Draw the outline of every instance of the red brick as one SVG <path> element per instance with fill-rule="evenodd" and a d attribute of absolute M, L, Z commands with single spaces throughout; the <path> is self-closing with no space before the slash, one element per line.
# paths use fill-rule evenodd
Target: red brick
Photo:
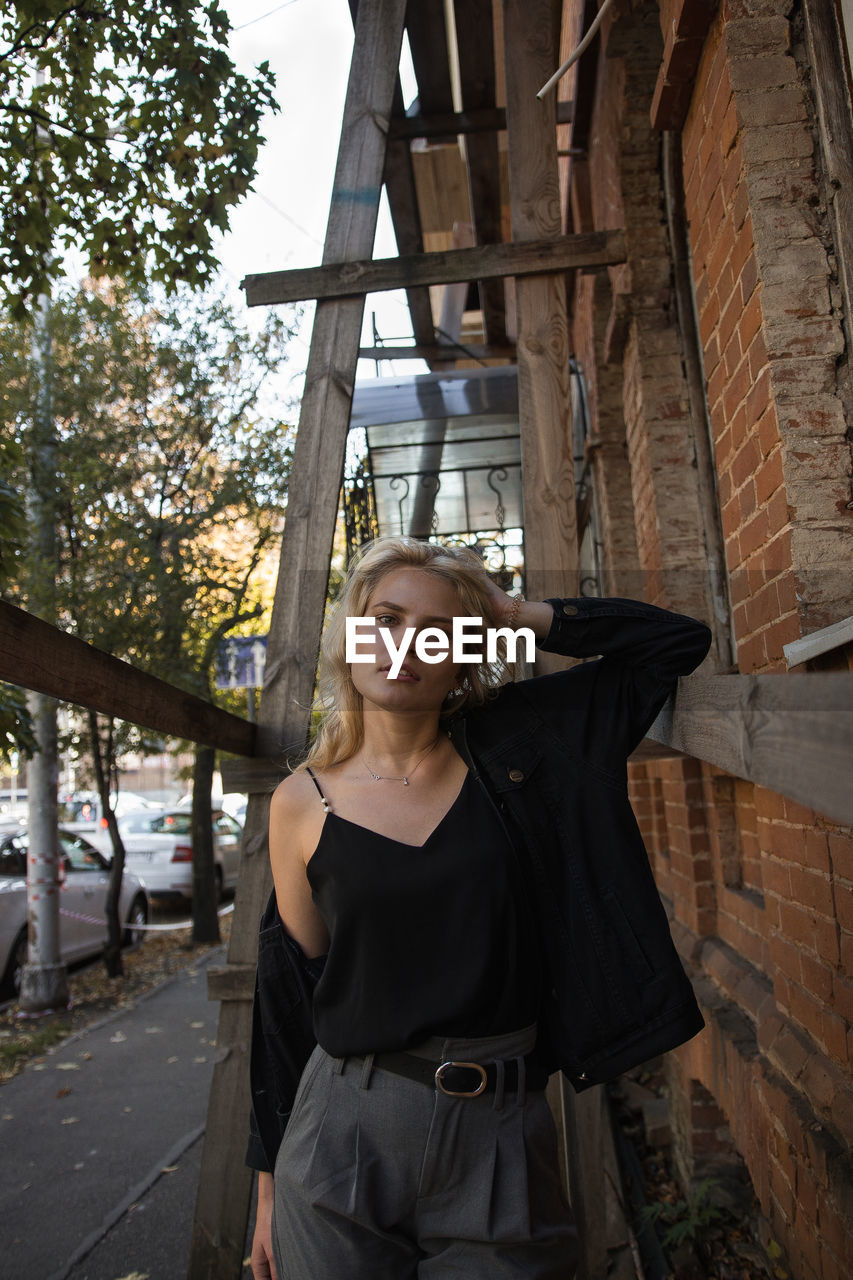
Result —
<path fill-rule="evenodd" d="M 743 310 L 738 323 L 738 330 L 742 349 L 746 351 L 760 328 L 762 319 L 760 292 L 756 291 L 752 295 Z"/>
<path fill-rule="evenodd" d="M 756 472 L 756 496 L 759 503 L 764 503 L 784 481 L 781 449 L 778 449 L 766 459 Z"/>
<path fill-rule="evenodd" d="M 809 948 L 813 948 L 814 938 L 814 930 L 810 916 L 800 907 L 792 903 L 782 901 L 780 905 L 780 918 L 782 932 L 785 938 Z"/>
<path fill-rule="evenodd" d="M 800 867 L 791 867 L 791 882 L 793 899 L 807 908 L 811 908 L 830 918 L 834 914 L 833 892 L 828 876 Z"/>
<path fill-rule="evenodd" d="M 849 881 L 853 881 L 853 837 L 840 834 L 828 834 L 828 846 L 835 874 Z"/>

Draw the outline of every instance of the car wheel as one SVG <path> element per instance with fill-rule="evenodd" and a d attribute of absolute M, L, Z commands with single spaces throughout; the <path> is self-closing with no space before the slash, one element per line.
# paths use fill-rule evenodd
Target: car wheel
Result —
<path fill-rule="evenodd" d="M 20 931 L 10 952 L 6 970 L 2 980 L 2 993 L 4 998 L 17 999 L 20 993 L 23 969 L 28 957 L 27 930 L 25 926 Z"/>
<path fill-rule="evenodd" d="M 217 864 L 215 867 L 215 886 L 216 902 L 221 903 L 224 896 L 224 886 L 223 871 L 221 866 Z"/>
<path fill-rule="evenodd" d="M 123 942 L 124 946 L 138 946 L 145 940 L 145 930 L 139 927 L 148 924 L 148 908 L 146 900 L 138 895 L 133 901 L 128 917 Z"/>

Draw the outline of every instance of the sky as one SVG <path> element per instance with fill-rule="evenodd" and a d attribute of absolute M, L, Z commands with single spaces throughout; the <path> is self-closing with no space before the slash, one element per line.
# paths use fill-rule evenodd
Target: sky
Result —
<path fill-rule="evenodd" d="M 336 160 L 354 31 L 346 0 L 223 0 L 232 23 L 231 56 L 245 75 L 266 59 L 276 76 L 276 92 L 281 111 L 264 120 L 266 143 L 261 152 L 255 188 L 232 213 L 230 231 L 223 239 L 220 255 L 225 276 L 239 302 L 245 296 L 237 288 L 244 275 L 320 264 Z M 380 334 L 386 341 L 412 334 L 403 291 L 367 297 L 363 342 L 372 345 L 372 312 Z M 297 387 L 307 359 L 313 306 L 307 303 L 290 367 Z M 393 256 L 397 250 L 384 195 L 373 256 Z M 381 374 L 426 371 L 423 362 L 382 363 Z M 404 96 L 407 102 L 415 89 L 412 75 L 403 65 Z M 376 376 L 376 364 L 360 361 L 358 379 Z"/>

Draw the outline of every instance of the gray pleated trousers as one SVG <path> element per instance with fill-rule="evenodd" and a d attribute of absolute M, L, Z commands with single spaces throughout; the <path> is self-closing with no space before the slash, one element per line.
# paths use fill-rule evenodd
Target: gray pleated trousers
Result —
<path fill-rule="evenodd" d="M 318 1046 L 305 1068 L 276 1164 L 273 1244 L 280 1280 L 547 1280 L 569 1280 L 575 1273 L 576 1233 L 560 1182 L 555 1127 L 544 1093 L 498 1089 L 474 1099 L 455 1099 L 426 1085 L 374 1067 L 372 1058 L 333 1059 Z M 434 1040 L 412 1051 L 434 1060 L 507 1061 L 531 1050 L 535 1032 L 530 1030 L 490 1040 Z"/>

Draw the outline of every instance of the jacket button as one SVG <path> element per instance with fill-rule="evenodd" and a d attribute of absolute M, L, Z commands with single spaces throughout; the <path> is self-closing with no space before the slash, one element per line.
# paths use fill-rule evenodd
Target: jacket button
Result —
<path fill-rule="evenodd" d="M 516 769 L 510 769 L 508 775 L 511 782 L 518 783 L 522 782 L 525 776 L 522 770 Z"/>
<path fill-rule="evenodd" d="M 575 616 L 579 613 L 579 609 L 577 606 L 570 604 L 565 604 L 561 606 L 561 611 L 564 616 Z"/>

